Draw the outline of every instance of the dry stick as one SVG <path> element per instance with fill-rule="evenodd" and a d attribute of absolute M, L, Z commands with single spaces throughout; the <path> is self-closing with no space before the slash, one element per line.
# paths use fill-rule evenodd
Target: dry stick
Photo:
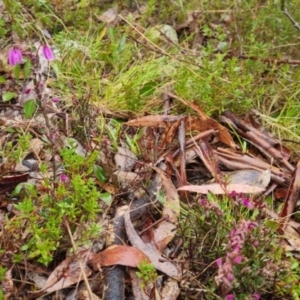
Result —
<path fill-rule="evenodd" d="M 124 283 L 125 271 L 124 267 L 120 265 L 115 265 L 117 266 L 109 267 L 105 268 L 103 273 L 104 277 L 104 281 L 106 288 L 104 296 L 104 300 L 123 300 L 125 297 L 125 290 Z M 117 209 L 116 216 L 113 220 L 112 226 L 110 234 L 106 239 L 107 246 L 116 245 L 120 245 L 124 244 L 125 235 L 124 218 L 124 214 L 128 208 L 126 205 L 125 209 L 121 207 Z"/>
<path fill-rule="evenodd" d="M 289 19 L 292 23 L 295 28 L 300 31 L 300 26 L 290 14 L 285 6 L 285 0 L 282 0 L 281 3 L 281 9 L 283 12 Z"/>

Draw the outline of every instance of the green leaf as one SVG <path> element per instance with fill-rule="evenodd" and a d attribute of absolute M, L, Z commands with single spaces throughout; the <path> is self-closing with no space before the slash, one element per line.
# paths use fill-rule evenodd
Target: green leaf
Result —
<path fill-rule="evenodd" d="M 23 71 L 24 79 L 26 79 L 30 73 L 31 71 L 32 64 L 31 64 L 30 60 L 27 60 L 25 63 Z"/>
<path fill-rule="evenodd" d="M 105 193 L 101 193 L 100 198 L 101 200 L 105 202 L 108 206 L 110 206 L 112 202 L 112 197 L 110 193 L 106 192 Z"/>
<path fill-rule="evenodd" d="M 36 102 L 33 98 L 32 100 L 28 100 L 24 105 L 24 113 L 26 119 L 27 117 L 27 119 L 32 117 L 36 109 Z"/>
<path fill-rule="evenodd" d="M 2 76 L 0 76 L 0 83 L 6 83 L 6 79 Z"/>
<path fill-rule="evenodd" d="M 15 97 L 16 95 L 16 93 L 14 92 L 5 92 L 2 96 L 2 100 L 5 102 L 9 101 Z"/>
<path fill-rule="evenodd" d="M 21 183 L 17 185 L 14 190 L 11 194 L 11 197 L 13 197 L 17 195 L 19 195 L 19 194 L 23 187 L 23 183 Z"/>
<path fill-rule="evenodd" d="M 264 223 L 265 227 L 271 229 L 275 231 L 280 227 L 280 224 L 278 222 L 271 220 L 266 219 Z"/>
<path fill-rule="evenodd" d="M 119 52 L 123 50 L 126 42 L 126 35 L 123 34 L 119 43 L 117 47 L 116 51 Z"/>
<path fill-rule="evenodd" d="M 14 75 L 17 80 L 19 80 L 20 76 L 21 66 L 20 64 L 17 64 L 14 69 Z"/>
<path fill-rule="evenodd" d="M 103 168 L 97 165 L 94 165 L 94 173 L 96 177 L 101 183 L 105 183 L 107 181 L 107 177 L 105 172 Z"/>

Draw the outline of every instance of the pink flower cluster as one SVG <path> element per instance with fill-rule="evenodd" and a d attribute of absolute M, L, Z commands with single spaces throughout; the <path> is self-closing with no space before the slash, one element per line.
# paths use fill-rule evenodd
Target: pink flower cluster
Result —
<path fill-rule="evenodd" d="M 211 202 L 213 201 L 209 201 L 206 199 L 200 199 L 202 198 L 198 199 L 198 204 L 205 208 L 207 214 L 209 214 L 210 211 L 213 211 L 217 214 L 215 215 L 221 216 L 223 214 L 220 208 L 217 203 Z"/>
<path fill-rule="evenodd" d="M 233 266 L 240 264 L 244 259 L 241 251 L 243 247 L 248 234 L 257 226 L 257 222 L 243 220 L 232 230 L 231 230 L 228 236 L 227 251 L 224 263 L 221 258 L 217 259 L 218 273 L 215 279 L 217 285 L 221 287 L 222 293 L 224 296 L 228 296 L 228 299 L 235 299 L 229 297 L 229 296 L 233 294 L 228 294 L 232 289 L 232 285 L 234 278 Z"/>
<path fill-rule="evenodd" d="M 251 198 L 246 197 L 243 193 L 237 193 L 234 191 L 232 191 L 229 195 L 235 202 L 248 208 L 248 209 L 252 209 L 253 207 L 253 205 L 250 199 Z"/>

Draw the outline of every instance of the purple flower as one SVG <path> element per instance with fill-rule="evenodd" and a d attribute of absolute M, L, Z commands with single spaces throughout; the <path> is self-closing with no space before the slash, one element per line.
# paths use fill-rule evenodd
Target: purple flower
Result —
<path fill-rule="evenodd" d="M 57 97 L 55 97 L 51 100 L 55 103 L 57 103 L 61 100 Z"/>
<path fill-rule="evenodd" d="M 222 265 L 222 258 L 218 258 L 216 261 L 218 267 L 221 267 Z"/>
<path fill-rule="evenodd" d="M 9 64 L 13 66 L 17 65 L 22 63 L 22 55 L 21 51 L 17 48 L 13 48 L 13 49 L 9 51 L 8 58 Z"/>
<path fill-rule="evenodd" d="M 236 191 L 231 191 L 229 195 L 232 199 L 233 198 L 237 196 L 237 195 Z"/>
<path fill-rule="evenodd" d="M 235 298 L 236 297 L 232 294 L 228 294 L 225 299 L 228 300 L 234 300 Z"/>
<path fill-rule="evenodd" d="M 54 55 L 51 48 L 49 47 L 51 46 L 45 45 L 43 47 L 43 53 L 46 59 L 50 61 L 53 60 L 54 60 Z"/>
<path fill-rule="evenodd" d="M 205 199 L 200 199 L 198 202 L 199 204 L 205 207 L 208 206 L 208 201 Z"/>
<path fill-rule="evenodd" d="M 249 198 L 242 198 L 241 200 L 241 204 L 246 207 L 250 209 L 252 208 L 252 204 Z"/>
<path fill-rule="evenodd" d="M 68 180 L 68 176 L 67 175 L 63 173 L 63 174 L 60 175 L 60 180 L 63 182 L 67 182 Z"/>

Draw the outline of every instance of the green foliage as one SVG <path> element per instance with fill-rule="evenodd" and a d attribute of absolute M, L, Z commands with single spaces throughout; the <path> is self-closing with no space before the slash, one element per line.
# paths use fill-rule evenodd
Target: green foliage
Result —
<path fill-rule="evenodd" d="M 158 275 L 155 268 L 153 264 L 146 261 L 143 261 L 137 266 L 138 270 L 136 273 L 137 276 L 142 280 L 141 287 L 143 288 L 149 283 L 153 283 L 154 285 L 158 276 Z"/>
<path fill-rule="evenodd" d="M 64 220 L 68 220 L 73 230 L 76 230 L 78 224 L 84 224 L 88 221 L 89 227 L 81 230 L 77 242 L 78 246 L 88 242 L 100 233 L 101 229 L 96 222 L 97 214 L 101 211 L 100 206 L 100 193 L 95 185 L 94 180 L 89 176 L 97 158 L 95 154 L 85 158 L 77 154 L 74 148 L 63 148 L 61 152 L 66 173 L 69 179 L 64 182 L 59 182 L 53 183 L 46 179 L 42 183 L 42 189 L 40 190 L 34 185 L 28 184 L 17 186 L 15 193 L 22 197 L 21 201 L 14 205 L 18 213 L 17 217 L 11 220 L 8 226 L 14 233 L 13 239 L 18 240 L 24 229 L 24 224 L 26 224 L 26 238 L 21 249 L 22 252 L 16 253 L 15 259 L 23 255 L 30 259 L 34 258 L 38 261 L 46 265 L 52 261 L 52 254 L 59 246 L 61 241 L 66 239 L 67 232 L 63 224 Z"/>

